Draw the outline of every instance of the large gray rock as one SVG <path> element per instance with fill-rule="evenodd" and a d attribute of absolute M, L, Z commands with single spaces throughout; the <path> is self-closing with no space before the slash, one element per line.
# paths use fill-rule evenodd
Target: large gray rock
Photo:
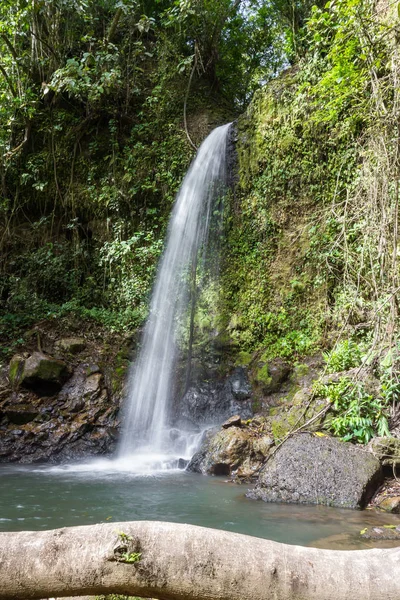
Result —
<path fill-rule="evenodd" d="M 305 503 L 351 508 L 363 508 L 372 496 L 383 479 L 382 471 L 379 461 L 366 450 L 330 437 L 318 437 L 311 434 L 301 434 L 287 440 L 262 469 L 255 489 L 248 492 L 249 497 L 270 502 Z"/>

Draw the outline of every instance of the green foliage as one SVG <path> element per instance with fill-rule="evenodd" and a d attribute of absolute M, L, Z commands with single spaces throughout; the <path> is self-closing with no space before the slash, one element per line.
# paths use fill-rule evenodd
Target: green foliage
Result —
<path fill-rule="evenodd" d="M 304 7 L 309 19 L 300 20 L 304 37 L 296 42 L 303 57 L 297 67 L 288 70 L 256 95 L 247 112 L 239 119 L 239 163 L 240 193 L 235 199 L 228 228 L 227 261 L 224 276 L 226 319 L 231 338 L 247 351 L 267 347 L 270 355 L 295 360 L 301 356 L 329 346 L 338 335 L 348 339 L 326 354 L 329 371 L 346 370 L 361 364 L 361 348 L 365 357 L 377 356 L 396 341 L 390 334 L 398 329 L 398 310 L 393 299 L 398 286 L 398 265 L 395 239 L 397 206 L 395 174 L 398 170 L 398 156 L 392 131 L 399 131 L 396 119 L 398 56 L 395 50 L 398 22 L 393 7 L 377 13 L 372 3 L 341 0 L 320 5 Z M 377 193 L 383 202 L 376 204 Z"/>
<path fill-rule="evenodd" d="M 333 373 L 339 371 L 344 371 L 360 365 L 362 356 L 358 344 L 351 340 L 345 340 L 340 342 L 329 352 L 324 354 L 324 358 L 327 365 L 327 373 Z"/>
<path fill-rule="evenodd" d="M 122 531 L 118 531 L 118 537 L 122 540 L 120 541 L 126 542 L 131 541 L 133 540 L 132 536 L 130 536 L 124 532 Z"/>
<path fill-rule="evenodd" d="M 335 415 L 329 421 L 329 429 L 337 436 L 346 441 L 354 441 L 365 445 L 374 435 L 383 436 L 390 435 L 388 424 L 388 408 L 387 399 L 381 395 L 376 397 L 368 393 L 361 382 L 355 382 L 346 377 L 342 377 L 338 381 L 323 385 L 317 383 L 314 387 L 314 393 L 321 397 L 326 398 L 331 404 L 331 409 Z"/>
<path fill-rule="evenodd" d="M 97 319 L 108 327 L 123 329 L 138 327 L 146 316 L 149 293 L 173 198 L 192 156 L 182 125 L 182 108 L 195 59 L 196 65 L 189 95 L 188 115 L 209 111 L 212 121 L 228 120 L 237 106 L 247 102 L 252 91 L 275 72 L 284 59 L 281 45 L 272 43 L 279 38 L 279 24 L 267 8 L 252 2 L 242 12 L 233 0 L 202 0 L 198 2 L 153 0 L 103 0 L 99 2 L 12 2 L 7 0 L 0 5 L 0 139 L 1 165 L 0 220 L 1 246 L 0 327 L 7 337 L 7 352 L 25 327 L 38 319 L 72 310 L 85 317 Z M 212 327 L 203 311 L 198 328 Z M 207 132 L 199 130 L 198 140 Z"/>
<path fill-rule="evenodd" d="M 135 563 L 140 561 L 141 557 L 141 553 L 135 552 L 126 552 L 121 555 L 120 562 L 130 563 Z"/>

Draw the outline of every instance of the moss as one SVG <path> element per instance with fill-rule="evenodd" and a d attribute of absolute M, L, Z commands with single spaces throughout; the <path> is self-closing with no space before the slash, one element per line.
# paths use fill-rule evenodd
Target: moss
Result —
<path fill-rule="evenodd" d="M 307 364 L 301 363 L 294 366 L 294 377 L 297 379 L 303 377 L 309 373 L 309 367 Z"/>
<path fill-rule="evenodd" d="M 256 371 L 255 378 L 257 381 L 263 384 L 269 386 L 272 382 L 272 378 L 270 375 L 268 365 L 267 363 L 260 368 Z"/>
<path fill-rule="evenodd" d="M 302 395 L 300 403 L 300 396 L 299 399 L 299 403 L 293 404 L 289 410 L 280 408 L 276 409 L 273 414 L 271 409 L 270 414 L 270 423 L 271 429 L 275 442 L 279 442 L 281 440 L 292 430 L 303 425 L 309 420 L 313 418 L 321 409 L 322 404 L 320 400 L 315 400 L 309 407 L 307 404 L 309 396 Z M 313 425 L 313 427 L 321 428 L 322 419 L 318 419 Z"/>
<path fill-rule="evenodd" d="M 253 354 L 249 352 L 244 351 L 240 351 L 237 356 L 235 361 L 235 365 L 244 367 L 249 366 L 252 361 L 253 357 Z"/>
<path fill-rule="evenodd" d="M 24 363 L 24 359 L 20 356 L 16 355 L 10 360 L 9 371 L 9 379 L 12 386 L 14 387 L 18 385 L 23 369 Z"/>
<path fill-rule="evenodd" d="M 36 373 L 36 377 L 44 381 L 57 381 L 65 375 L 66 369 L 65 364 L 61 362 L 59 363 L 54 360 L 41 360 L 38 366 Z"/>

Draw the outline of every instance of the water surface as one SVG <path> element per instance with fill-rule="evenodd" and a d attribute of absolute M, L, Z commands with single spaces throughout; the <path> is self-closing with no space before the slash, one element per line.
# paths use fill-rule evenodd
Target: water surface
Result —
<path fill-rule="evenodd" d="M 29 467 L 0 465 L 0 531 L 39 530 L 104 522 L 132 520 L 154 520 L 187 523 L 232 531 L 292 544 L 342 548 L 369 547 L 368 543 L 362 543 L 358 536 L 360 530 L 365 527 L 384 524 L 400 524 L 400 516 L 379 514 L 374 511 L 356 511 L 316 506 L 268 504 L 247 499 L 245 495 L 247 487 L 226 483 L 223 478 L 206 477 L 181 471 L 166 471 L 148 475 L 100 469 L 98 463 L 84 466 L 54 467 Z"/>

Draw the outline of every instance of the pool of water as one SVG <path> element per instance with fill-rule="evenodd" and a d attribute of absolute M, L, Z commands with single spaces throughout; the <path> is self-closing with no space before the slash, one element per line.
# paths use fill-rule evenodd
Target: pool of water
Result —
<path fill-rule="evenodd" d="M 156 520 L 187 523 L 232 531 L 292 544 L 350 548 L 369 546 L 359 540 L 359 532 L 363 527 L 386 524 L 400 524 L 400 517 L 395 515 L 384 515 L 371 511 L 355 511 L 316 506 L 268 504 L 245 498 L 246 487 L 228 483 L 221 478 L 201 476 L 180 471 L 166 471 L 145 475 L 103 468 L 94 463 L 83 466 L 53 467 L 29 467 L 0 465 L 0 531 L 38 530 L 103 522 L 134 520 Z"/>

